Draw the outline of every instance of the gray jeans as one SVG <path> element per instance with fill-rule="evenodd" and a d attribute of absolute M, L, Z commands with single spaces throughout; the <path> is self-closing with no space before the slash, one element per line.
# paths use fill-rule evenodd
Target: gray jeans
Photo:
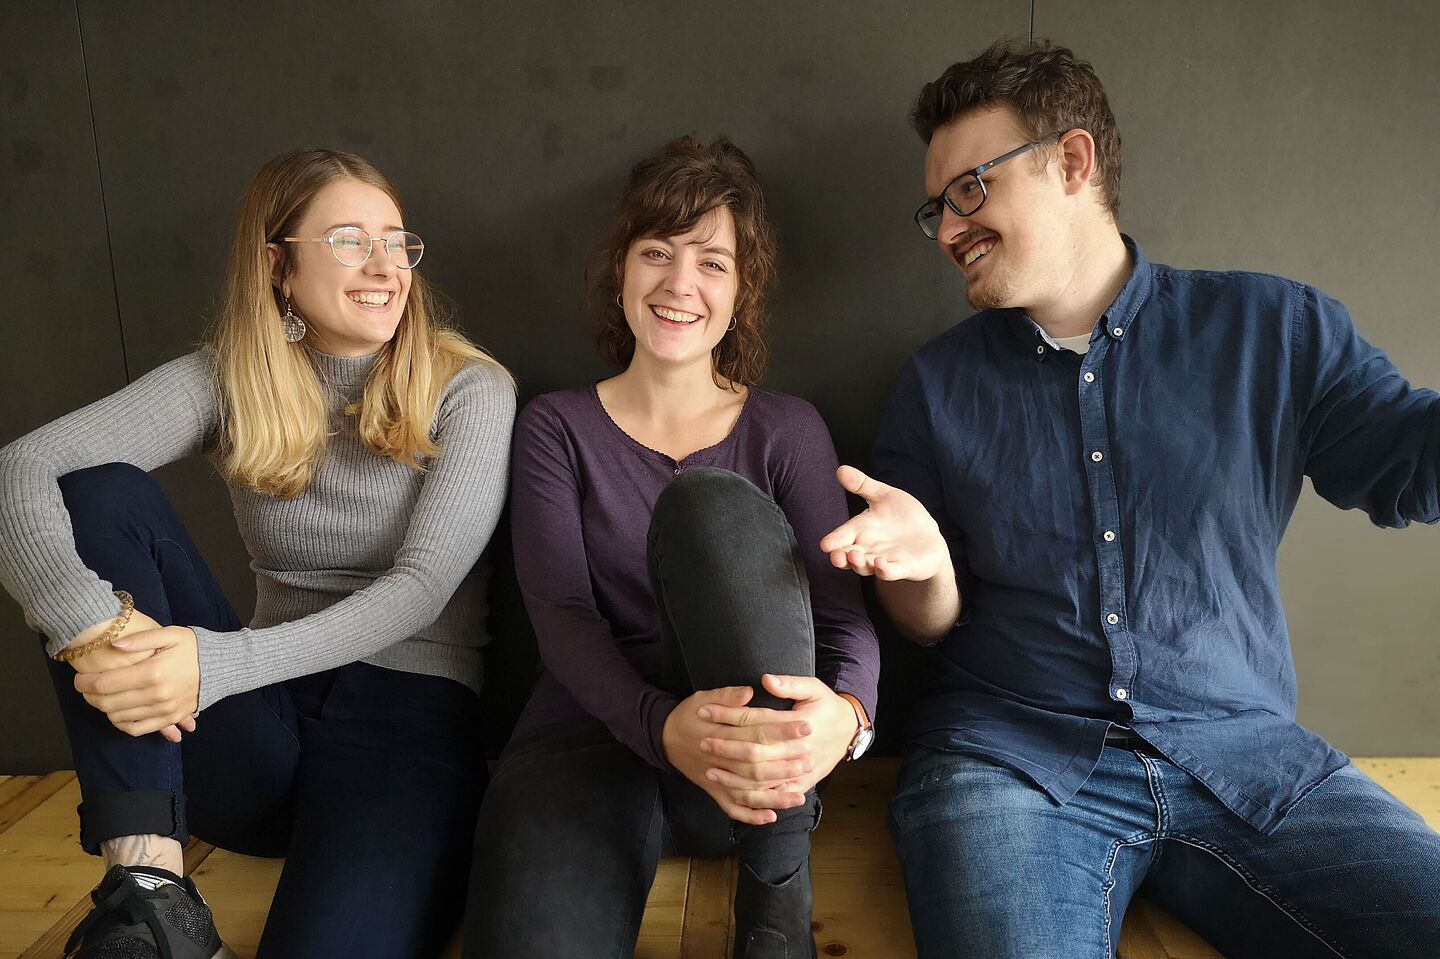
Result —
<path fill-rule="evenodd" d="M 698 787 L 682 777 L 653 768 L 617 740 L 599 720 L 587 719 L 539 728 L 511 742 L 504 753 L 481 808 L 467 910 L 464 954 L 475 959 L 630 957 L 660 855 L 737 856 L 759 874 L 791 873 L 805 863 L 821 806 L 812 790 L 805 805 L 780 812 L 777 822 L 759 828 L 735 823 Z M 649 565 L 661 626 L 665 686 L 678 695 L 721 686 L 749 685 L 757 689 L 752 705 L 789 708 L 758 687 L 761 674 L 815 675 L 815 642 L 807 579 L 793 532 L 776 503 L 744 478 L 728 471 L 698 468 L 682 474 L 660 495 L 649 531 Z"/>

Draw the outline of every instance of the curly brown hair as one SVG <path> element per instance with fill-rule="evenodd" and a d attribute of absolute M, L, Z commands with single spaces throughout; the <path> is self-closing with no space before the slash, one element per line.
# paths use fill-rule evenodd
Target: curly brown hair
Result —
<path fill-rule="evenodd" d="M 624 260 L 632 244 L 644 237 L 669 237 L 689 232 L 709 212 L 722 206 L 730 210 L 735 226 L 738 289 L 735 304 L 735 326 L 712 351 L 713 373 L 733 385 L 753 385 L 762 378 L 766 367 L 765 306 L 777 272 L 778 249 L 769 223 L 763 193 L 752 160 L 724 135 L 707 144 L 686 134 L 633 166 L 614 225 L 596 257 L 588 276 L 590 299 L 598 314 L 597 345 L 601 357 L 622 371 L 632 361 L 636 342 L 616 298 L 624 283 Z"/>
<path fill-rule="evenodd" d="M 1042 39 L 1026 42 L 1001 39 L 973 59 L 957 63 L 923 87 L 910 114 L 911 125 L 928 145 L 938 128 L 972 110 L 1000 105 L 1011 108 L 1023 133 L 1030 139 L 1078 128 L 1089 132 L 1096 145 L 1096 181 L 1106 208 L 1113 219 L 1119 207 L 1121 168 L 1121 139 L 1104 90 L 1090 63 L 1078 59 L 1071 50 Z"/>

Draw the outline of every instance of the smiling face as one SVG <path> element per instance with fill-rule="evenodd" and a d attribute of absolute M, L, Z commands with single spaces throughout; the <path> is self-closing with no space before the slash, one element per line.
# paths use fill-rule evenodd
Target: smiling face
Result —
<path fill-rule="evenodd" d="M 327 243 L 306 242 L 287 244 L 288 272 L 276 278 L 294 310 L 310 328 L 305 339 L 317 349 L 336 356 L 361 356 L 376 352 L 392 339 L 401 318 L 411 286 L 411 271 L 397 268 L 381 244 L 374 244 L 370 257 L 361 266 L 347 266 L 337 261 Z M 327 236 L 339 226 L 355 226 L 376 238 L 404 229 L 399 210 L 388 194 L 377 187 L 349 177 L 332 182 L 317 192 L 291 235 L 308 238 Z M 272 264 L 280 262 L 279 249 L 270 244 Z"/>
<path fill-rule="evenodd" d="M 1027 154 L 1000 165 L 983 175 L 989 197 L 975 213 L 964 218 L 945 207 L 936 241 L 944 255 L 955 263 L 966 277 L 968 302 L 977 310 L 1001 307 L 1032 308 L 1046 301 L 1061 284 L 1068 233 L 1065 218 L 1070 201 L 1056 163 L 1049 161 L 1037 175 L 1035 154 Z M 969 112 L 936 129 L 925 155 L 926 194 L 936 197 L 957 175 L 992 160 L 1028 142 L 1008 107 Z"/>
<path fill-rule="evenodd" d="M 703 216 L 689 232 L 669 237 L 642 237 L 632 243 L 625 254 L 621 292 L 626 321 L 636 341 L 634 363 L 676 365 L 711 364 L 712 351 L 729 329 L 739 288 L 736 255 L 736 236 L 733 218 L 728 208 L 720 206 Z"/>

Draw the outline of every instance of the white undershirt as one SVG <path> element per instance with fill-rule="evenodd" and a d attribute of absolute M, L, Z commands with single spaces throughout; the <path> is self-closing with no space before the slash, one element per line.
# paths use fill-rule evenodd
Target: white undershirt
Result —
<path fill-rule="evenodd" d="M 1087 333 L 1078 336 L 1059 338 L 1055 338 L 1053 341 L 1057 348 L 1069 350 L 1078 354 L 1083 355 L 1088 352 L 1091 334 Z"/>

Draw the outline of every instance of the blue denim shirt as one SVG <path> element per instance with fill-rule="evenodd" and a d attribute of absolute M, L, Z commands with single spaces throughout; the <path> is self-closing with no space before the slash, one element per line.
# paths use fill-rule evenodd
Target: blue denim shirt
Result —
<path fill-rule="evenodd" d="M 922 348 L 903 369 L 881 426 L 873 463 L 876 476 L 915 495 L 937 519 L 952 551 L 963 600 L 962 619 L 931 653 L 930 688 L 911 714 L 910 741 L 988 758 L 1027 774 L 1059 804 L 1073 796 L 1095 768 L 1111 724 L 1128 725 L 1258 830 L 1271 831 L 1307 791 L 1346 762 L 1344 755 L 1294 722 L 1296 680 L 1277 580 L 1276 553 L 1306 475 L 1322 497 L 1343 508 L 1363 508 L 1380 527 L 1440 520 L 1440 395 L 1410 386 L 1384 354 L 1360 337 L 1343 305 L 1304 284 L 1268 275 L 1180 270 L 1151 263 L 1127 236 L 1134 272 L 1092 334 L 1088 355 L 1056 349 L 1022 310 L 989 310 L 970 317 Z"/>

